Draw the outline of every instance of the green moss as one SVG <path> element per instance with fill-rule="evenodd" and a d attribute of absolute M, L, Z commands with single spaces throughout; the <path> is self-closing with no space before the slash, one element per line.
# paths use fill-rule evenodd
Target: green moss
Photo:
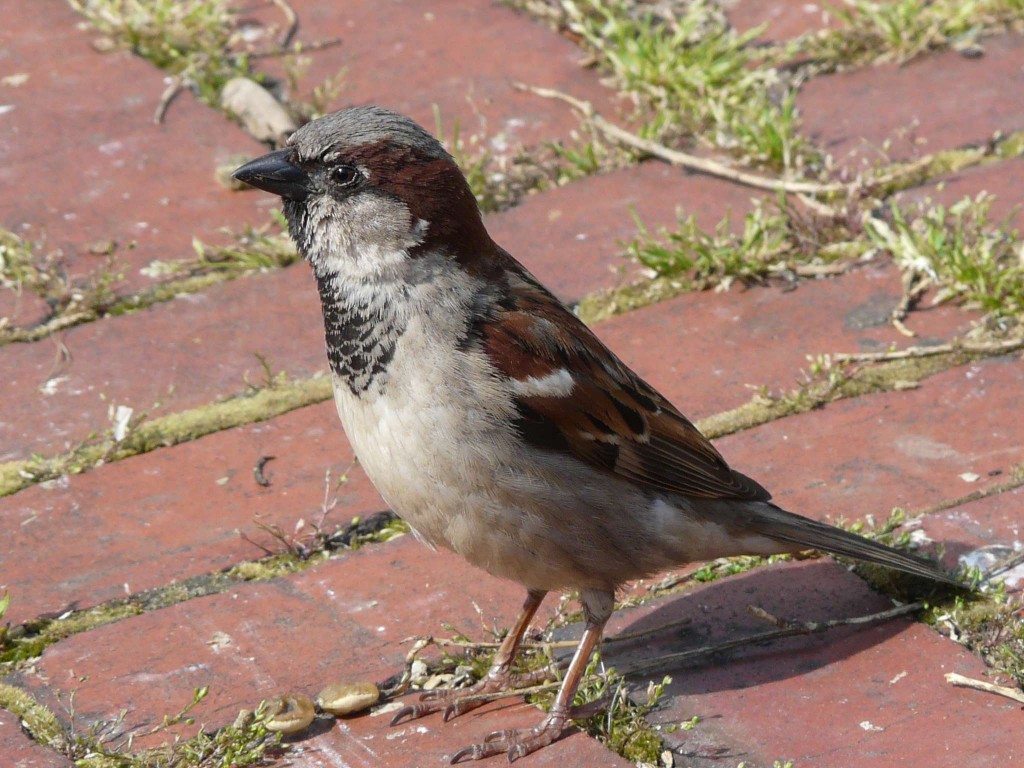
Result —
<path fill-rule="evenodd" d="M 633 763 L 657 765 L 661 762 L 660 757 L 665 748 L 663 740 L 647 720 L 647 716 L 658 707 L 671 680 L 668 676 L 658 683 L 651 682 L 643 698 L 626 695 L 625 682 L 612 668 L 599 673 L 600 656 L 595 654 L 588 669 L 588 675 L 581 685 L 574 704 L 581 705 L 604 698 L 610 699 L 608 710 L 586 720 L 582 724 L 586 731 L 610 749 Z"/>
<path fill-rule="evenodd" d="M 64 475 L 80 473 L 98 464 L 114 461 L 196 439 L 215 432 L 269 419 L 292 410 L 327 400 L 333 395 L 329 378 L 318 376 L 297 382 L 280 382 L 220 401 L 145 421 L 131 428 L 123 440 L 117 441 L 112 434 L 107 434 L 63 454 L 49 457 L 37 457 L 0 464 L 0 496 L 9 495 L 32 485 Z"/>
<path fill-rule="evenodd" d="M 110 316 L 119 316 L 171 300 L 179 296 L 203 291 L 213 286 L 242 276 L 287 267 L 299 259 L 290 240 L 281 231 L 283 224 L 278 216 L 273 224 L 258 228 L 247 227 L 239 234 L 231 234 L 232 242 L 227 246 L 209 246 L 197 240 L 193 242 L 196 258 L 152 263 L 144 270 L 152 277 L 170 277 L 148 289 L 125 295 L 116 295 L 112 288 L 122 277 L 109 269 L 100 269 L 70 284 L 63 276 L 63 272 L 53 258 L 38 256 L 32 247 L 0 227 L 0 287 L 31 290 L 46 300 L 52 308 L 49 318 L 30 327 L 6 327 L 0 319 L 0 345 L 38 341 L 62 330 Z"/>
<path fill-rule="evenodd" d="M 256 581 L 267 580 L 295 572 L 303 567 L 303 561 L 297 556 L 291 553 L 284 553 L 256 561 L 247 561 L 232 567 L 228 572 L 229 577 L 234 581 Z"/>
<path fill-rule="evenodd" d="M 21 722 L 32 738 L 40 744 L 60 752 L 65 752 L 69 744 L 63 727 L 55 715 L 46 707 L 40 703 L 29 693 L 15 686 L 0 682 L 0 707 L 14 714 Z"/>
<path fill-rule="evenodd" d="M 47 647 L 67 637 L 149 611 L 157 610 L 195 598 L 221 593 L 244 582 L 272 579 L 302 570 L 323 561 L 332 551 L 353 550 L 371 543 L 384 543 L 408 531 L 408 525 L 389 510 L 353 520 L 335 531 L 318 532 L 309 543 L 300 548 L 289 542 L 283 543 L 286 551 L 272 554 L 254 561 L 247 561 L 219 571 L 203 574 L 78 611 L 72 611 L 62 618 L 33 620 L 22 625 L 16 630 L 0 634 L 0 674 L 42 654 Z"/>
<path fill-rule="evenodd" d="M 956 349 L 946 353 L 920 357 L 884 361 L 872 365 L 850 366 L 837 374 L 830 370 L 822 376 L 809 378 L 798 388 L 776 397 L 761 393 L 742 406 L 699 420 L 696 425 L 708 438 L 713 439 L 755 427 L 779 418 L 809 411 L 831 402 L 873 393 L 899 390 L 941 372 L 996 353 L 973 352 L 963 349 Z"/>
<path fill-rule="evenodd" d="M 958 595 L 950 599 L 934 602 L 924 619 L 936 629 L 981 657 L 990 668 L 1013 679 L 1018 687 L 1024 688 L 1024 621 L 1020 618 L 1024 606 L 1019 595 L 1011 596 L 1001 586 L 971 595 Z"/>
<path fill-rule="evenodd" d="M 227 0 L 68 0 L 72 8 L 82 15 L 113 44 L 128 49 L 172 75 L 194 83 L 200 98 L 213 106 L 219 106 L 219 93 L 224 84 L 234 76 L 251 76 L 248 56 L 232 52 L 236 21 L 236 13 Z"/>
<path fill-rule="evenodd" d="M 775 275 L 797 276 L 839 273 L 861 256 L 880 251 L 890 254 L 898 268 L 918 285 L 929 284 L 939 289 L 933 302 L 954 300 L 998 317 L 1019 317 L 1024 309 L 1024 267 L 1018 255 L 1024 244 L 1019 234 L 1004 223 L 992 221 L 989 213 L 994 197 L 983 193 L 947 207 L 928 200 L 909 208 L 892 201 L 887 212 L 857 215 L 850 211 L 836 211 L 827 217 L 806 215 L 780 196 L 771 211 L 760 203 L 745 216 L 743 230 L 736 232 L 727 216 L 712 231 L 700 228 L 693 217 L 681 216 L 675 229 L 662 229 L 654 236 L 638 221 L 638 235 L 626 244 L 626 256 L 651 270 L 655 276 L 583 297 L 575 310 L 584 322 L 591 323 L 690 291 L 729 288 L 733 282 L 760 283 Z M 946 154 L 947 167 L 976 156 L 965 150 L 961 155 Z M 897 176 L 905 180 L 910 172 L 904 167 L 887 181 L 895 185 Z"/>
<path fill-rule="evenodd" d="M 99 724 L 76 732 L 64 727 L 53 713 L 23 689 L 0 682 L 0 706 L 16 715 L 30 736 L 37 742 L 71 759 L 78 768 L 242 768 L 249 765 L 264 764 L 268 755 L 282 752 L 280 735 L 272 734 L 266 729 L 264 704 L 246 718 L 240 717 L 234 724 L 211 732 L 199 731 L 196 736 L 186 740 L 176 738 L 167 744 L 133 753 L 130 738 L 112 743 L 110 724 Z M 195 691 L 191 702 L 174 715 L 165 716 L 161 724 L 146 732 L 151 736 L 175 725 L 195 723 L 188 712 L 208 695 L 207 687 Z"/>

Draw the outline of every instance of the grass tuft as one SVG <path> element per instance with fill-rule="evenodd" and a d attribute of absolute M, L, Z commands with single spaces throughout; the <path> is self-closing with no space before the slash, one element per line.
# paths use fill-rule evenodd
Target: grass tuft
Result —
<path fill-rule="evenodd" d="M 566 0 L 567 28 L 579 35 L 596 54 L 602 66 L 611 71 L 620 88 L 640 101 L 647 120 L 640 132 L 644 137 L 670 143 L 691 136 L 710 146 L 727 150 L 747 161 L 789 171 L 819 162 L 816 151 L 796 133 L 795 88 L 772 67 L 763 66 L 763 55 L 751 44 L 762 29 L 737 34 L 714 3 L 700 0 L 687 4 L 678 15 L 641 10 L 627 0 Z"/>
<path fill-rule="evenodd" d="M 1020 318 L 1024 309 L 1024 243 L 1017 232 L 1006 223 L 991 222 L 990 212 L 993 196 L 982 193 L 973 198 L 967 197 L 948 207 L 927 200 L 919 205 L 915 215 L 892 203 L 886 218 L 874 217 L 865 219 L 865 230 L 870 243 L 888 252 L 901 270 L 929 281 L 939 289 L 932 304 L 955 300 L 994 316 Z"/>
<path fill-rule="evenodd" d="M 194 82 L 199 97 L 213 106 L 217 106 L 221 88 L 232 77 L 250 75 L 248 58 L 243 54 L 232 52 L 236 15 L 228 0 L 68 0 L 72 8 L 84 16 L 94 27 L 117 45 L 128 49 L 172 75 Z"/>
<path fill-rule="evenodd" d="M 817 68 L 834 69 L 840 67 L 889 62 L 905 63 L 927 52 L 953 48 L 970 55 L 980 55 L 979 40 L 984 36 L 1020 27 L 1024 22 L 1024 0 L 892 0 L 886 3 L 869 0 L 844 0 L 842 5 L 834 6 L 830 11 L 839 23 L 836 28 L 806 35 L 789 46 L 803 56 L 812 58 Z"/>

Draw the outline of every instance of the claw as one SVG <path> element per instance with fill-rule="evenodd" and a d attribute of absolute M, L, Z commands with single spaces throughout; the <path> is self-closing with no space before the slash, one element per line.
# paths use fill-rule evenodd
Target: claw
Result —
<path fill-rule="evenodd" d="M 478 760 L 506 752 L 509 762 L 513 762 L 558 740 L 565 732 L 567 723 L 563 715 L 556 714 L 545 718 L 538 726 L 532 729 L 507 729 L 494 731 L 485 736 L 482 742 L 466 747 L 455 754 L 451 759 L 451 764 L 455 764 L 465 759 Z"/>
<path fill-rule="evenodd" d="M 399 724 L 404 718 L 408 716 L 410 721 L 417 719 L 426 713 L 419 712 L 420 707 L 417 705 L 407 705 L 396 712 L 390 722 L 391 727 Z"/>
<path fill-rule="evenodd" d="M 509 763 L 513 763 L 518 759 L 527 755 L 532 751 L 522 744 L 515 744 L 508 749 L 507 758 Z"/>
<path fill-rule="evenodd" d="M 483 740 L 483 743 L 488 744 L 503 741 L 507 741 L 510 733 L 509 729 L 500 729 L 492 732 L 486 735 Z"/>
<path fill-rule="evenodd" d="M 468 757 L 472 760 L 482 759 L 478 756 L 474 755 L 477 745 L 472 745 L 462 749 L 455 753 L 450 760 L 450 765 L 456 765 L 464 758 Z"/>

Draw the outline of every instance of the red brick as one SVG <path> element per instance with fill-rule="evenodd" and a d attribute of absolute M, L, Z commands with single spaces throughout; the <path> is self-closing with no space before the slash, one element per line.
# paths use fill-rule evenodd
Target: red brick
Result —
<path fill-rule="evenodd" d="M 1000 480 L 989 472 L 1007 469 L 1024 461 L 1024 422 L 1005 417 L 1016 410 L 1023 373 L 1021 359 L 1012 357 L 991 360 L 953 369 L 925 380 L 917 390 L 880 394 L 838 402 L 822 410 L 787 418 L 720 440 L 717 445 L 730 463 L 774 492 L 777 504 L 808 516 L 857 519 L 869 514 L 883 519 L 895 505 L 915 510 L 983 488 Z M 981 476 L 975 484 L 966 483 L 959 475 L 972 472 Z"/>
<path fill-rule="evenodd" d="M 259 275 L 188 296 L 131 315 L 109 318 L 68 330 L 59 339 L 71 358 L 61 365 L 54 340 L 0 347 L 0 361 L 9 374 L 0 379 L 0 397 L 6 405 L 0 428 L 0 460 L 23 457 L 33 452 L 52 453 L 72 447 L 92 433 L 110 428 L 108 412 L 112 405 L 125 405 L 152 415 L 185 409 L 246 389 L 246 380 L 258 384 L 264 376 L 256 354 L 263 354 L 274 373 L 284 370 L 299 378 L 326 368 L 322 326 L 314 282 L 304 264 L 272 274 Z M 52 378 L 51 395 L 41 390 Z M 158 401 L 163 409 L 153 410 Z"/>
<path fill-rule="evenodd" d="M 1019 190 L 1020 179 L 1024 176 L 1024 158 L 1017 157 L 994 164 L 969 169 L 937 179 L 932 183 L 903 192 L 897 198 L 901 205 L 908 207 L 928 199 L 946 206 L 952 205 L 966 197 L 974 198 L 983 191 L 994 196 L 990 206 L 989 219 L 996 224 L 1007 223 L 1012 228 L 1024 231 L 1024 209 L 1021 204 Z"/>
<path fill-rule="evenodd" d="M 234 154 L 260 152 L 260 146 L 216 112 L 184 92 L 174 101 L 162 126 L 153 125 L 153 113 L 166 86 L 163 73 L 144 60 L 122 51 L 100 56 L 90 45 L 97 32 L 80 28 L 82 18 L 59 0 L 15 4 L 6 10 L 0 43 L 7 56 L 5 74 L 24 73 L 30 76 L 23 86 L 0 90 L 0 101 L 14 108 L 0 117 L 0 187 L 18 192 L 0 198 L 0 224 L 31 240 L 45 239 L 45 251 L 61 248 L 70 274 L 79 275 L 103 266 L 105 258 L 87 253 L 88 244 L 115 239 L 121 246 L 116 257 L 127 266 L 127 285 L 137 287 L 152 282 L 137 271 L 154 259 L 183 259 L 193 255 L 191 239 L 218 240 L 218 228 L 265 220 L 253 210 L 254 197 L 230 194 L 214 181 L 214 168 Z M 52 56 L 59 49 L 59 62 Z"/>
<path fill-rule="evenodd" d="M 11 768 L 70 768 L 74 764 L 64 756 L 33 741 L 22 729 L 16 716 L 10 712 L 0 709 L 0 754 L 3 758 L 5 765 Z"/>
<path fill-rule="evenodd" d="M 830 4 L 823 2 L 809 2 L 805 0 L 726 0 L 722 3 L 729 21 L 738 31 L 744 32 L 764 24 L 767 25 L 761 36 L 764 40 L 780 41 L 789 39 L 835 25 L 835 17 L 829 13 Z"/>
<path fill-rule="evenodd" d="M 621 283 L 640 272 L 638 264 L 624 258 L 624 244 L 638 234 L 634 214 L 654 234 L 662 227 L 675 228 L 678 208 L 685 216 L 694 215 L 700 226 L 711 231 L 727 215 L 739 228 L 758 194 L 754 190 L 705 176 L 685 173 L 656 161 L 585 179 L 529 197 L 516 208 L 486 218 L 490 235 L 567 301 L 577 300 L 583 295 Z"/>
<path fill-rule="evenodd" d="M 314 84 L 345 69 L 344 89 L 331 108 L 372 102 L 407 114 L 432 130 L 434 126 L 433 104 L 439 106 L 445 131 L 450 135 L 457 120 L 463 140 L 480 133 L 498 155 L 517 145 L 529 146 L 566 137 L 580 124 L 568 105 L 514 90 L 515 82 L 560 89 L 593 102 L 600 110 L 613 113 L 614 92 L 600 85 L 598 72 L 581 68 L 582 51 L 535 20 L 499 4 L 457 0 L 441 3 L 419 0 L 406 2 L 361 0 L 341 4 L 302 0 L 292 0 L 300 19 L 300 35 L 307 40 L 339 36 L 343 44 L 308 54 L 313 60 L 304 82 Z M 280 24 L 280 15 L 274 10 L 260 15 L 263 22 Z"/>
<path fill-rule="evenodd" d="M 23 327 L 35 325 L 45 320 L 49 313 L 49 307 L 43 299 L 34 293 L 26 289 L 19 290 L 0 290 L 0 323 L 6 322 L 6 327 Z"/>
<path fill-rule="evenodd" d="M 599 336 L 630 365 L 690 417 L 699 418 L 744 404 L 763 385 L 773 392 L 797 387 L 801 371 L 808 368 L 807 356 L 826 353 L 883 350 L 891 345 L 906 346 L 909 341 L 893 329 L 888 318 L 900 295 L 900 277 L 890 264 L 867 265 L 837 278 L 803 282 L 793 289 L 774 284 L 765 288 L 689 294 L 620 316 L 596 326 Z M 972 317 L 955 307 L 938 307 L 911 316 L 907 323 L 920 335 L 913 343 L 928 343 L 958 335 L 968 328 Z"/>
<path fill-rule="evenodd" d="M 260 699 L 279 693 L 298 691 L 314 696 L 326 683 L 348 680 L 382 680 L 401 670 L 409 635 L 429 633 L 448 634 L 441 621 L 477 637 L 487 636 L 484 628 L 509 625 L 524 596 L 519 586 L 485 577 L 452 553 L 433 553 L 408 536 L 386 544 L 371 546 L 281 580 L 243 585 L 228 593 L 197 599 L 70 638 L 47 650 L 37 664 L 38 674 L 24 673 L 19 677 L 45 702 L 75 690 L 75 724 L 84 725 L 127 708 L 126 724 L 156 724 L 166 712 L 191 699 L 194 687 L 210 685 L 210 697 L 195 710 L 197 721 L 210 729 L 231 722 L 241 707 L 254 707 Z M 337 757 L 335 764 L 413 766 L 436 761 L 497 728 L 535 724 L 542 715 L 536 710 L 507 702 L 443 725 L 438 715 L 392 729 L 386 717 L 353 717 L 310 742 L 310 746 Z M 547 765 L 556 760 L 616 766 L 624 764 L 584 736 L 577 733 L 556 744 L 538 764 Z M 216 633 L 224 633 L 231 642 L 210 644 Z"/>
<path fill-rule="evenodd" d="M 971 60 L 954 51 L 923 57 L 903 66 L 885 65 L 812 79 L 801 90 L 796 102 L 802 117 L 803 133 L 832 155 L 840 167 L 854 172 L 885 159 L 906 160 L 926 153 L 989 140 L 996 131 L 1007 133 L 1024 128 L 1024 101 L 1007 96 L 1024 89 L 1024 72 L 1019 65 L 1024 48 L 1024 35 L 1007 35 L 984 40 L 985 56 Z M 880 148 L 889 139 L 893 143 L 886 154 Z"/>
<path fill-rule="evenodd" d="M 300 519 L 307 525 L 298 535 L 309 534 L 319 519 L 326 489 L 325 473 L 329 470 L 337 505 L 326 518 L 326 529 L 345 524 L 353 517 L 387 508 L 354 460 L 331 402 L 292 412 L 268 422 L 219 433 L 171 449 L 156 451 L 72 476 L 47 488 L 36 486 L 0 501 L 2 523 L 0 593 L 7 589 L 12 597 L 6 620 L 16 624 L 40 615 L 59 613 L 69 607 L 82 608 L 261 556 L 264 552 L 240 536 L 241 532 L 277 552 L 284 548 L 257 524 L 276 525 L 291 535 Z M 264 467 L 271 487 L 257 486 L 252 470 L 260 456 L 276 457 Z M 349 479 L 335 493 L 334 486 L 346 471 Z M 55 574 L 54 578 L 40 578 L 40 573 Z"/>
<path fill-rule="evenodd" d="M 981 679 L 986 674 L 983 662 L 926 626 L 901 619 L 869 626 L 837 628 L 817 636 L 791 638 L 669 668 L 637 678 L 633 683 L 642 693 L 647 681 L 672 676 L 665 704 L 651 715 L 652 721 L 668 725 L 699 716 L 702 720 L 693 730 L 663 734 L 675 748 L 677 764 L 706 766 L 728 761 L 768 766 L 777 760 L 824 768 L 855 766 L 927 765 L 1000 766 L 1024 756 L 1024 736 L 1018 726 L 1020 705 L 991 695 L 952 687 L 942 677 L 950 671 Z M 619 612 L 615 627 L 636 632 L 689 616 L 693 623 L 674 633 L 656 633 L 621 654 L 609 648 L 606 662 L 624 669 L 633 661 L 743 637 L 772 629 L 771 625 L 752 617 L 745 608 L 750 603 L 788 620 L 821 621 L 864 615 L 890 608 L 891 604 L 836 564 L 817 561 L 777 565 L 701 587 L 685 595 L 668 597 L 641 608 Z"/>

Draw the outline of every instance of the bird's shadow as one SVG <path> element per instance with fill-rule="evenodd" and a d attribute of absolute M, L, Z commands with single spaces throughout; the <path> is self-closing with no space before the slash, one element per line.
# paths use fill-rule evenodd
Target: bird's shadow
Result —
<path fill-rule="evenodd" d="M 780 628 L 748 610 L 752 605 L 785 622 L 824 622 L 874 614 L 894 608 L 892 600 L 872 589 L 867 583 L 833 560 L 782 562 L 683 591 L 680 595 L 617 611 L 605 636 L 612 638 L 619 634 L 639 635 L 636 639 L 604 644 L 603 660 L 625 674 L 635 688 L 646 688 L 648 681 L 660 682 L 667 674 L 674 679 L 668 691 L 672 697 L 748 688 L 808 673 L 859 653 L 907 629 L 909 618 L 900 618 L 864 625 L 839 626 L 820 633 L 800 635 L 674 660 L 671 655 L 736 641 Z M 664 656 L 668 659 L 635 675 L 628 671 L 638 665 L 646 665 Z M 946 549 L 958 548 L 953 542 Z"/>

